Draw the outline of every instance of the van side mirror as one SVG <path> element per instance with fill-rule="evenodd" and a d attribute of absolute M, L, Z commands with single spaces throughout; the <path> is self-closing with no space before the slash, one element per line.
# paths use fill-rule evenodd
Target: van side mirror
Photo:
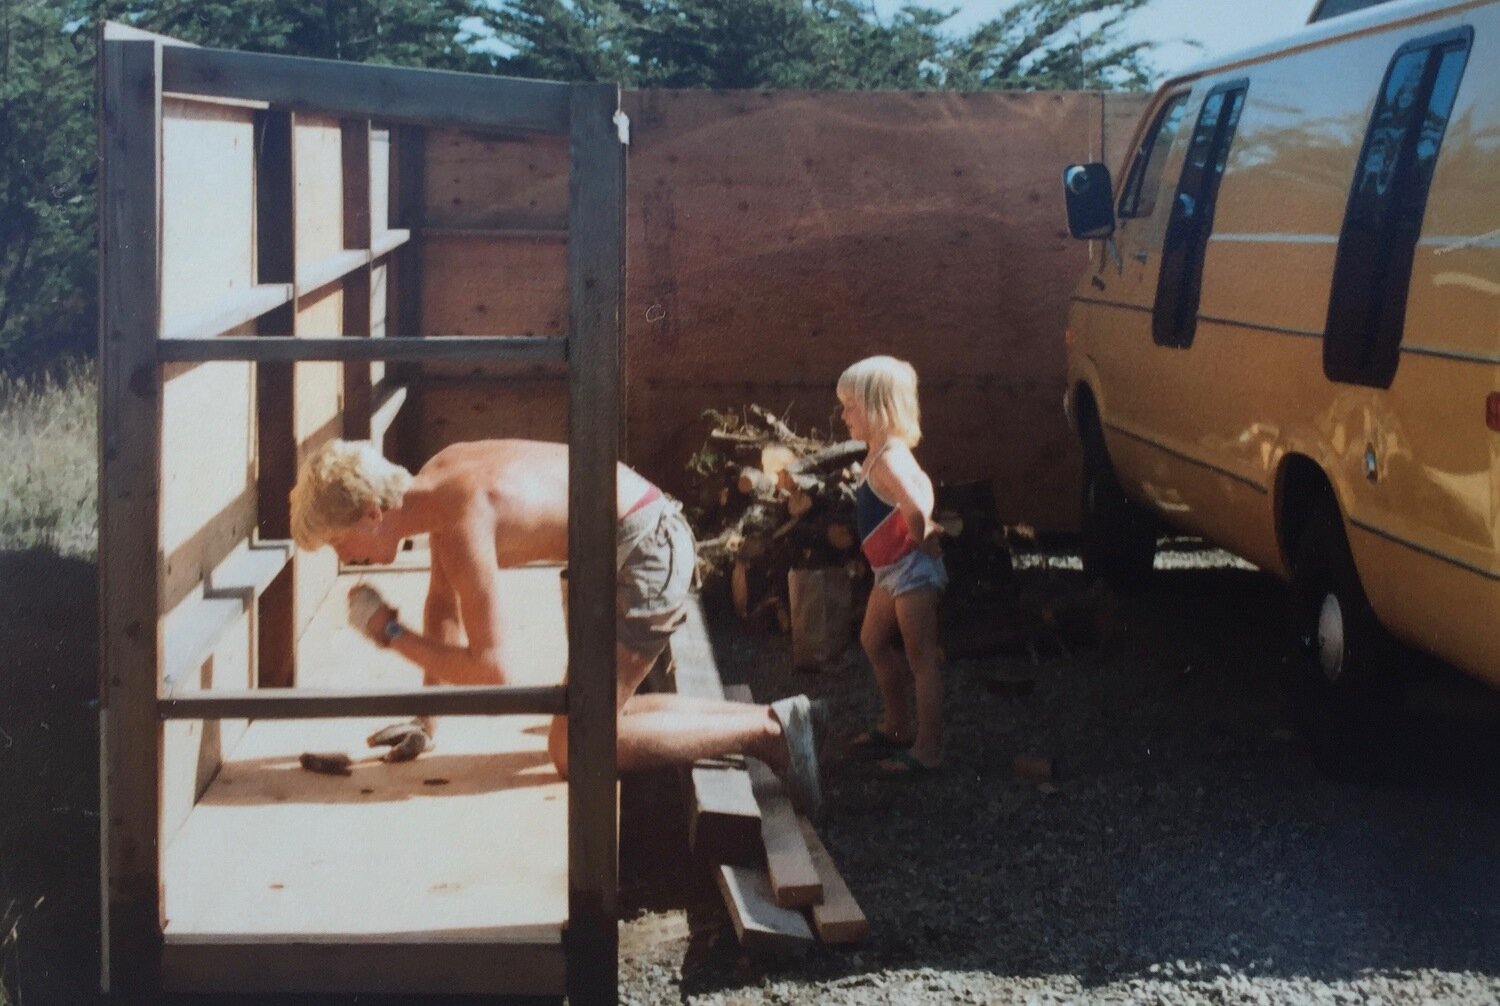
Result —
<path fill-rule="evenodd" d="M 1111 236 L 1115 229 L 1112 182 L 1108 168 L 1100 163 L 1070 165 L 1062 172 L 1070 235 L 1079 239 L 1099 239 Z"/>

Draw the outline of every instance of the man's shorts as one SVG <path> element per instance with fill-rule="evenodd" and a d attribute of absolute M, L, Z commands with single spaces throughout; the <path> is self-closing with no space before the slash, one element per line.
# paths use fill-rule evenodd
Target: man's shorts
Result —
<path fill-rule="evenodd" d="M 875 583 L 893 598 L 921 589 L 931 589 L 941 593 L 948 585 L 948 576 L 942 559 L 931 555 L 921 549 L 915 549 L 893 563 L 873 568 Z"/>
<path fill-rule="evenodd" d="M 663 496 L 621 519 L 617 528 L 616 641 L 649 658 L 663 651 L 671 635 L 686 619 L 685 606 L 695 574 L 696 550 L 692 532 L 681 511 L 681 504 Z"/>

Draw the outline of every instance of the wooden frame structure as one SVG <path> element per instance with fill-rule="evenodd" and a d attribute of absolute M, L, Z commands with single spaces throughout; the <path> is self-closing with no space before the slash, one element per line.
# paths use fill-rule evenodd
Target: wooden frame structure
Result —
<path fill-rule="evenodd" d="M 175 984 L 163 958 L 162 861 L 166 733 L 182 720 L 205 726 L 233 720 L 370 715 L 562 713 L 569 715 L 567 989 L 573 1003 L 613 1002 L 617 995 L 617 771 L 615 759 L 614 609 L 615 467 L 621 435 L 620 353 L 624 283 L 625 126 L 616 85 L 573 85 L 202 49 L 110 24 L 100 45 L 101 307 L 100 353 L 101 851 L 105 988 L 149 992 Z M 302 439 L 292 408 L 311 360 L 343 365 L 334 432 L 356 437 L 387 429 L 405 391 L 376 361 L 563 361 L 569 380 L 570 520 L 567 684 L 549 687 L 492 687 L 322 694 L 294 687 L 299 592 L 332 586 L 330 579 L 296 575 L 286 504 Z M 568 225 L 569 329 L 565 339 L 517 336 L 417 338 L 419 260 L 412 252 L 414 150 L 425 125 L 514 134 L 557 134 L 571 138 Z M 171 485 L 185 438 L 222 429 L 244 429 L 247 490 L 183 532 L 173 524 L 186 492 Z M 215 186 L 249 194 L 247 259 L 226 284 L 173 276 L 164 265 L 173 220 L 212 230 Z M 294 169 L 301 116 L 313 116 L 341 154 L 342 234 L 313 262 L 299 236 L 307 179 Z M 245 179 L 198 177 L 168 159 L 164 106 L 175 101 L 189 119 L 208 105 L 233 111 L 224 149 L 254 140 Z M 181 389 L 196 367 L 234 365 L 245 380 L 247 416 L 209 395 L 194 405 Z M 238 689 L 213 686 L 213 655 L 233 633 L 242 633 L 249 676 Z M 305 331 L 302 318 L 335 283 L 343 292 L 332 334 Z M 207 187 L 201 204 L 164 222 L 164 202 L 177 179 Z M 372 174 L 390 171 L 388 202 L 372 197 Z M 211 235 L 193 246 L 199 259 L 218 254 Z M 309 953 L 295 944 L 263 949 L 268 956 Z M 184 430 L 183 414 L 202 422 L 202 431 Z M 370 155 L 378 133 L 389 156 Z"/>

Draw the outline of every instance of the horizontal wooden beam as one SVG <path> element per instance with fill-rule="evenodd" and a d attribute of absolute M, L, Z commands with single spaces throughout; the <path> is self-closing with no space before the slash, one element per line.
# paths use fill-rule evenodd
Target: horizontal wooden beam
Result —
<path fill-rule="evenodd" d="M 562 714 L 566 712 L 566 686 L 445 686 L 393 691 L 340 691 L 297 688 L 277 688 L 242 691 L 220 690 L 182 691 L 157 699 L 158 717 L 165 720 L 264 719 L 293 719 L 380 716 L 408 716 Z"/>
<path fill-rule="evenodd" d="M 299 298 L 305 296 L 361 269 L 406 243 L 410 237 L 410 231 L 403 229 L 387 231 L 377 235 L 368 249 L 347 249 L 333 254 L 298 271 L 296 282 L 296 293 Z"/>
<path fill-rule="evenodd" d="M 168 682 L 196 680 L 199 668 L 215 650 L 230 627 L 243 616 L 290 561 L 292 546 L 291 541 L 269 540 L 255 543 L 233 552 L 203 578 L 203 595 L 182 602 L 194 606 L 188 617 L 176 621 L 172 630 L 162 636 L 162 678 Z"/>
<path fill-rule="evenodd" d="M 425 70 L 216 49 L 167 47 L 164 52 L 163 84 L 166 91 L 267 101 L 279 106 L 346 117 L 485 130 L 566 134 L 570 124 L 570 90 L 568 84 L 446 71 Z"/>
<path fill-rule="evenodd" d="M 270 311 L 291 301 L 293 296 L 292 284 L 278 283 L 274 284 L 260 284 L 236 291 L 207 308 L 165 320 L 163 336 L 170 339 L 216 336 L 251 322 Z"/>
<path fill-rule="evenodd" d="M 445 336 L 414 338 L 367 338 L 351 337 L 303 338 L 280 336 L 159 339 L 157 349 L 159 362 L 251 361 L 274 362 L 334 361 L 351 362 L 399 361 L 420 362 L 445 361 L 473 362 L 510 361 L 547 363 L 567 361 L 566 338 L 538 336 Z"/>
<path fill-rule="evenodd" d="M 408 385 L 383 382 L 376 390 L 374 403 L 371 411 L 370 422 L 372 439 L 383 437 L 393 424 L 397 415 L 404 406 L 408 397 Z"/>
<path fill-rule="evenodd" d="M 566 243 L 568 235 L 567 229 L 472 228 L 427 227 L 418 231 L 423 238 L 448 239 L 479 239 L 497 241 L 544 243 Z"/>

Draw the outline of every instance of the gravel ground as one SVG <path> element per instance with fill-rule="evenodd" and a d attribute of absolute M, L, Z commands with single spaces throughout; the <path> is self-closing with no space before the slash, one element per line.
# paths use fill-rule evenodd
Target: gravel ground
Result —
<path fill-rule="evenodd" d="M 1286 645 L 1283 587 L 1221 554 L 1187 551 L 1175 555 L 1150 593 L 1123 601 L 1102 647 L 1035 665 L 1024 654 L 948 665 L 947 770 L 926 781 L 884 778 L 844 745 L 878 713 L 867 665 L 860 658 L 820 675 L 794 673 L 784 638 L 741 634 L 732 623 L 714 625 L 726 678 L 747 680 L 759 698 L 803 690 L 829 700 L 835 717 L 825 763 L 827 802 L 820 832 L 874 927 L 869 943 L 856 951 L 817 948 L 802 960 L 769 963 L 744 960 L 706 868 L 688 869 L 681 796 L 671 775 L 632 779 L 624 796 L 622 981 L 623 1001 L 637 1003 L 1489 1003 L 1500 1002 L 1500 788 L 1494 780 L 1500 736 L 1496 697 L 1446 672 L 1423 668 L 1380 733 L 1362 780 L 1335 781 L 1317 768 L 1297 715 L 1296 657 Z M 1019 780 L 1010 767 L 1020 752 L 1050 756 L 1059 768 L 1051 784 Z M 1079 577 L 1065 560 L 1042 558 L 1023 574 L 1055 588 Z M 1028 696 L 1003 683 L 1026 676 L 1037 682 Z"/>

